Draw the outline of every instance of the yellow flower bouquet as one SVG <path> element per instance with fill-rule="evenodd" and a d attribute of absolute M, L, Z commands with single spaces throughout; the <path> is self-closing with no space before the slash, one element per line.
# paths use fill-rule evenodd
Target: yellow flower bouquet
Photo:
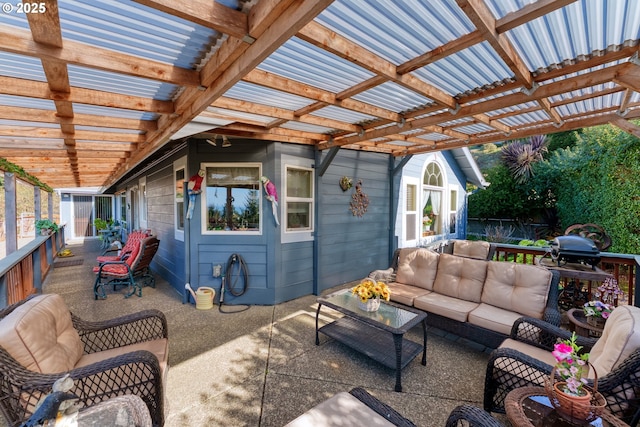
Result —
<path fill-rule="evenodd" d="M 386 283 L 379 281 L 377 282 L 369 278 L 365 278 L 356 286 L 352 290 L 352 294 L 358 297 L 362 309 L 366 311 L 376 311 L 379 306 L 380 300 L 390 301 L 390 290 Z"/>

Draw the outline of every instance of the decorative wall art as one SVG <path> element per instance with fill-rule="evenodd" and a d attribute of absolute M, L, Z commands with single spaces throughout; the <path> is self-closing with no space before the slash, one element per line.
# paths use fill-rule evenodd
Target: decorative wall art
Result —
<path fill-rule="evenodd" d="M 359 180 L 355 187 L 355 191 L 352 196 L 352 200 L 350 204 L 350 210 L 353 215 L 361 218 L 366 212 L 369 204 L 369 200 L 367 195 L 362 191 L 362 180 Z"/>

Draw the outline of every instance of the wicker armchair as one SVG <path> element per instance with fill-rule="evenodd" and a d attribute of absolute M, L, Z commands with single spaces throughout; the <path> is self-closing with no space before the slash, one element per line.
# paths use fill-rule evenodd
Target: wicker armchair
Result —
<path fill-rule="evenodd" d="M 450 414 L 446 422 L 446 427 L 504 427 L 504 424 L 494 418 L 487 412 L 475 406 L 467 404 L 456 406 Z"/>
<path fill-rule="evenodd" d="M 168 341 L 166 318 L 161 311 L 147 310 L 102 322 L 88 322 L 80 319 L 69 312 L 60 296 L 53 294 L 33 296 L 0 311 L 0 409 L 10 426 L 20 425 L 32 415 L 39 400 L 45 395 L 51 393 L 54 382 L 69 372 L 74 384 L 68 392 L 77 396 L 81 405 L 88 407 L 121 395 L 130 394 L 139 396 L 145 402 L 155 426 L 162 426 L 164 422 L 164 392 L 163 378 L 167 367 Z"/>
<path fill-rule="evenodd" d="M 640 414 L 640 308 L 631 306 L 622 306 L 615 309 L 607 322 L 602 336 L 598 339 L 578 336 L 577 344 L 583 347 L 582 352 L 590 352 L 590 361 L 595 368 L 597 375 L 597 389 L 607 400 L 607 409 L 616 416 L 632 426 L 637 425 Z M 555 361 L 551 353 L 557 340 L 570 338 L 572 333 L 538 319 L 520 318 L 513 326 L 510 337 L 498 348 L 491 353 L 486 370 L 484 397 L 484 410 L 491 412 L 505 413 L 504 402 L 507 395 L 513 389 L 529 386 L 544 386 L 545 379 L 549 377 Z M 593 377 L 587 384 L 592 388 L 594 384 Z"/>

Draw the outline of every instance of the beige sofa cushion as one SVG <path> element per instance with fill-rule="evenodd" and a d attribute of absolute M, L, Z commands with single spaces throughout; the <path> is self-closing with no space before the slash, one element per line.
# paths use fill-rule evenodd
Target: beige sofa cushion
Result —
<path fill-rule="evenodd" d="M 71 370 L 83 354 L 83 345 L 77 332 L 73 327 L 70 313 L 62 298 L 56 294 L 38 295 L 17 308 L 0 322 L 0 345 L 14 358 L 22 365 L 29 370 L 41 373 L 57 373 Z"/>
<path fill-rule="evenodd" d="M 434 292 L 472 302 L 479 303 L 481 296 L 487 270 L 487 261 L 483 261 L 446 254 L 441 254 L 438 264 L 437 273 L 433 287 Z"/>
<path fill-rule="evenodd" d="M 478 303 L 468 301 L 461 299 L 440 294 L 432 291 L 431 293 L 415 298 L 414 303 L 414 307 L 435 314 L 461 322 L 466 322 L 470 312 L 478 306 Z"/>
<path fill-rule="evenodd" d="M 591 350 L 589 360 L 595 369 L 598 376 L 603 376 L 617 367 L 634 351 L 640 347 L 640 308 L 634 306 L 624 305 L 615 308 L 605 324 L 605 327 L 602 335 Z M 591 370 L 589 375 L 592 376 Z"/>
<path fill-rule="evenodd" d="M 493 306 L 485 303 L 481 303 L 472 311 L 468 314 L 468 322 L 475 325 L 510 336 L 510 334 L 514 322 L 519 318 L 523 316 L 518 313 Z"/>
<path fill-rule="evenodd" d="M 429 290 L 433 290 L 434 281 L 438 266 L 438 261 L 440 254 L 424 248 L 404 248 L 400 250 L 396 278 L 396 282 L 415 286 Z"/>
<path fill-rule="evenodd" d="M 542 319 L 547 301 L 550 286 L 552 279 L 552 272 L 542 267 L 508 262 L 488 261 L 487 275 L 481 302 L 528 316 Z"/>
<path fill-rule="evenodd" d="M 390 292 L 390 297 L 391 301 L 397 302 L 409 306 L 413 306 L 415 298 L 433 292 L 416 286 L 394 282 L 388 283 L 388 285 Z"/>
<path fill-rule="evenodd" d="M 487 260 L 490 249 L 490 243 L 485 241 L 478 241 L 458 240 L 453 241 L 453 255 L 466 257 L 478 259 L 483 260 Z"/>

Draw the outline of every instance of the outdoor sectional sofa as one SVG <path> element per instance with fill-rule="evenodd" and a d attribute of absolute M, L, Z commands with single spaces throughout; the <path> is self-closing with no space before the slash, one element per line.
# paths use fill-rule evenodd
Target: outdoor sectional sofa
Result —
<path fill-rule="evenodd" d="M 396 251 L 397 266 L 387 278 L 392 301 L 428 312 L 427 324 L 496 349 L 510 333 L 513 324 L 519 317 L 528 316 L 544 320 L 556 326 L 560 326 L 561 316 L 558 307 L 558 293 L 559 275 L 542 267 L 511 262 L 494 261 L 438 252 L 424 248 L 404 248 Z M 375 275 L 378 280 L 385 279 L 379 270 Z"/>

